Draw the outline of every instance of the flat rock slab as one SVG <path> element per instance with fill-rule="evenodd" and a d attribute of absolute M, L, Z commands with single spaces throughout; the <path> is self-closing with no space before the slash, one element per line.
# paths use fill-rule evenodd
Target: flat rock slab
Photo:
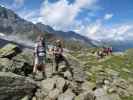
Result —
<path fill-rule="evenodd" d="M 10 43 L 6 45 L 1 49 L 0 50 L 0 57 L 7 57 L 11 58 L 12 57 L 18 53 L 22 52 L 21 51 L 17 45 L 11 44 Z"/>
<path fill-rule="evenodd" d="M 10 73 L 6 72 L 0 72 L 0 100 L 19 100 L 25 96 L 28 95 L 28 96 L 32 96 L 36 88 L 36 84 L 35 83 L 32 79 L 23 77 L 9 72 Z"/>
<path fill-rule="evenodd" d="M 72 91 L 68 89 L 65 93 L 61 94 L 58 98 L 58 100 L 74 100 L 75 96 L 73 92 L 72 94 Z"/>

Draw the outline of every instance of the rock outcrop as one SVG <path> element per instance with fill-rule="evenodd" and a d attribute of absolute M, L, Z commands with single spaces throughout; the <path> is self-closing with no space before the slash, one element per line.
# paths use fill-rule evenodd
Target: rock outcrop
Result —
<path fill-rule="evenodd" d="M 32 72 L 32 68 L 33 62 L 32 64 L 33 60 L 32 62 L 33 57 L 32 50 L 27 50 L 26 48 L 23 52 L 21 48 L 18 48 L 20 47 L 14 44 L 10 44 L 10 43 L 8 44 L 2 48 L 0 50 L 0 71 L 7 72 L 11 72 L 21 75 L 26 76 Z"/>
<path fill-rule="evenodd" d="M 24 76 L 20 76 L 9 72 L 0 72 L 0 100 L 19 100 L 25 96 L 29 95 L 27 96 L 30 98 L 34 95 L 34 91 L 35 92 L 37 87 L 35 83 L 32 79 L 23 77 Z"/>

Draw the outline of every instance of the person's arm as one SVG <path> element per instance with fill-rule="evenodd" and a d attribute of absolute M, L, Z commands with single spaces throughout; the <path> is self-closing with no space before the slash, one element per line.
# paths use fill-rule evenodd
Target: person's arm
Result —
<path fill-rule="evenodd" d="M 61 47 L 59 51 L 60 54 L 64 53 L 63 52 L 63 48 Z"/>
<path fill-rule="evenodd" d="M 37 44 L 35 44 L 34 51 L 34 57 L 37 53 Z"/>

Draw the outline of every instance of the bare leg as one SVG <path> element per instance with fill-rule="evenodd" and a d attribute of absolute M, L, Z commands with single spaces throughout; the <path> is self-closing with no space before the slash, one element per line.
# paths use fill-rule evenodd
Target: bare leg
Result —
<path fill-rule="evenodd" d="M 37 65 L 35 64 L 33 69 L 33 73 L 36 73 L 37 71 Z"/>
<path fill-rule="evenodd" d="M 34 61 L 33 74 L 36 74 L 37 72 L 38 63 L 38 59 L 39 58 L 35 57 Z"/>

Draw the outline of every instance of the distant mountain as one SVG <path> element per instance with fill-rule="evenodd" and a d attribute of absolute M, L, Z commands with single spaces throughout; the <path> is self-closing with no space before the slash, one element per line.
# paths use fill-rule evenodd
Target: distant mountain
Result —
<path fill-rule="evenodd" d="M 113 40 L 104 40 L 97 42 L 93 41 L 95 42 L 92 43 L 96 45 L 96 47 L 104 47 L 102 46 L 107 47 L 113 47 L 113 51 L 118 52 L 123 52 L 130 48 L 133 48 L 133 39 L 131 40 L 115 40 L 111 39 Z"/>
<path fill-rule="evenodd" d="M 130 48 L 133 48 L 133 40 L 127 40 L 123 41 L 111 41 L 107 44 L 110 44 L 113 48 L 114 51 L 125 51 Z"/>
<path fill-rule="evenodd" d="M 17 34 L 25 36 L 28 38 L 35 38 L 33 37 L 37 35 L 34 33 L 40 33 L 40 29 L 39 31 L 36 26 L 32 23 L 25 20 L 21 18 L 11 10 L 0 6 L 0 32 L 3 33 L 8 34 L 6 35 L 13 34 Z"/>
<path fill-rule="evenodd" d="M 36 26 L 41 32 L 45 32 L 50 33 L 63 38 L 64 39 L 70 41 L 71 40 L 75 41 L 79 41 L 86 44 L 93 46 L 95 46 L 92 42 L 94 41 L 90 39 L 89 39 L 86 37 L 76 33 L 72 31 L 65 32 L 61 31 L 57 31 L 55 30 L 51 27 L 47 25 L 45 25 L 41 23 L 37 23 Z"/>
<path fill-rule="evenodd" d="M 47 38 L 53 40 L 58 38 L 69 42 L 70 41 L 77 42 L 77 41 L 82 43 L 86 45 L 93 46 L 94 46 L 91 39 L 89 39 L 86 37 L 80 35 L 76 33 L 71 31 L 67 32 L 60 31 L 56 31 L 51 27 L 47 25 L 45 25 L 41 23 L 34 24 L 31 22 L 29 22 L 21 18 L 15 13 L 11 10 L 3 7 L 1 5 L 0 7 L 0 32 L 5 34 L 8 35 L 13 34 L 17 35 L 16 34 L 21 36 L 25 38 L 31 39 L 35 39 L 38 34 L 40 33 L 45 34 Z"/>

